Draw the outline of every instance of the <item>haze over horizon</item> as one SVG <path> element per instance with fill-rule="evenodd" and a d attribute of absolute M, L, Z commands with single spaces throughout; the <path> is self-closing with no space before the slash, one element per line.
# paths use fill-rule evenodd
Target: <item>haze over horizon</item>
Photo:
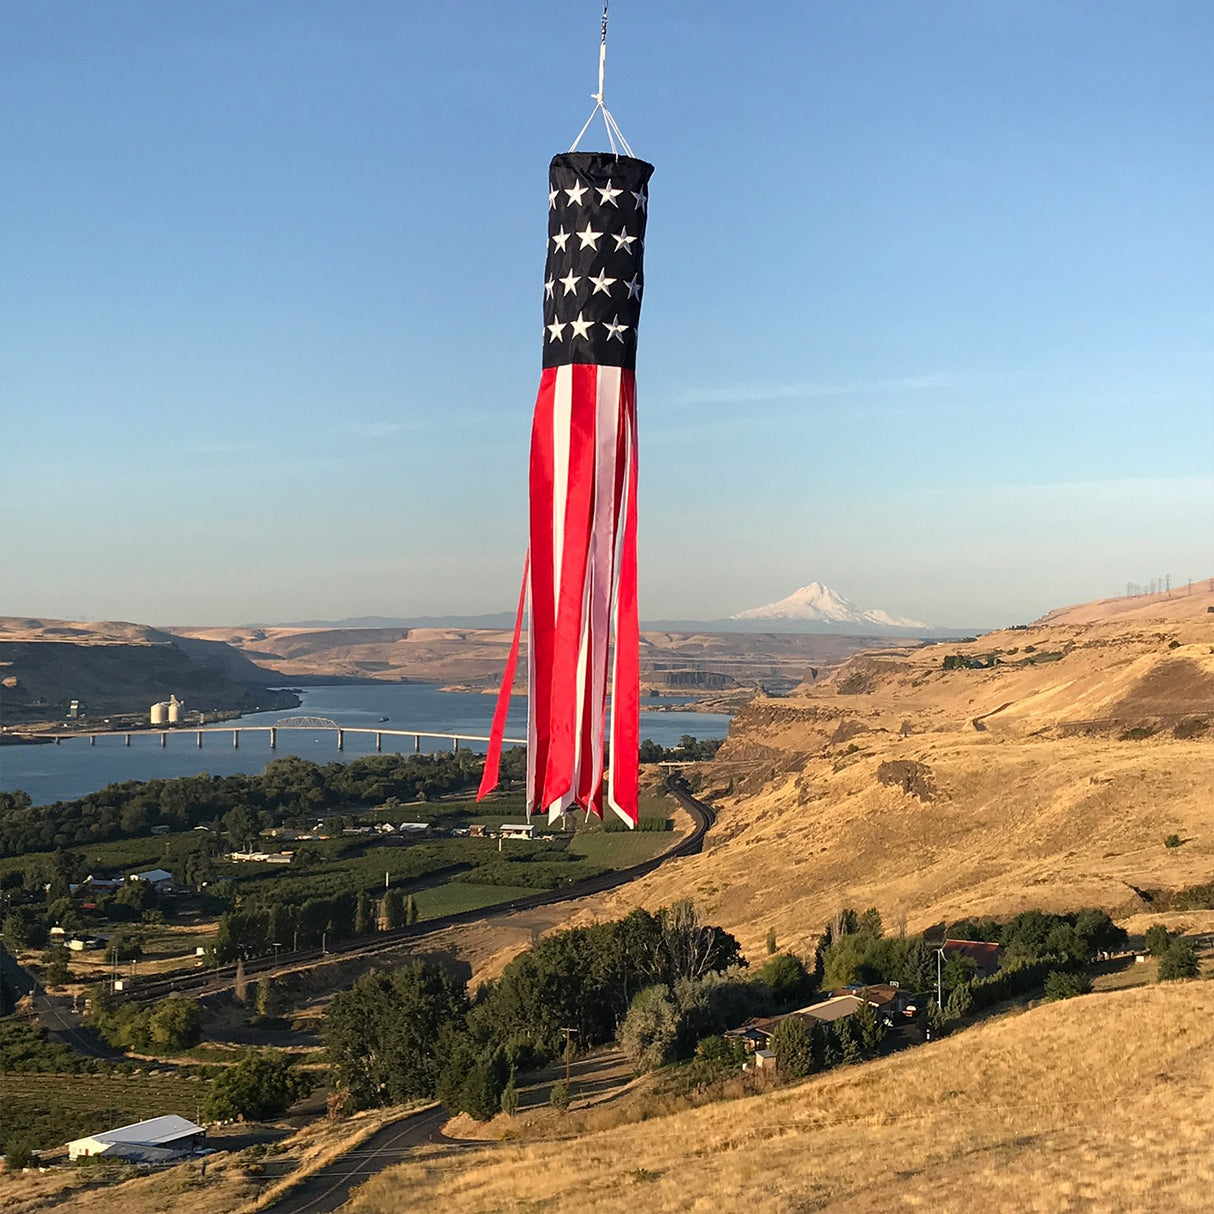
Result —
<path fill-rule="evenodd" d="M 1145 6 L 1125 0 L 757 6 L 616 3 L 607 48 L 607 101 L 637 154 L 654 163 L 644 327 L 639 344 L 641 611 L 644 619 L 724 619 L 819 580 L 862 607 L 943 626 L 995 627 L 1170 575 L 1174 587 L 1214 572 L 1214 244 L 1211 240 L 1214 8 L 1197 0 Z M 547 162 L 582 126 L 595 80 L 599 0 L 441 5 L 103 0 L 88 4 L 7 0 L 1 76 L 5 289 L 0 295 L 2 614 L 180 624 L 489 614 L 513 608 L 525 546 L 527 441 L 539 367 Z"/>

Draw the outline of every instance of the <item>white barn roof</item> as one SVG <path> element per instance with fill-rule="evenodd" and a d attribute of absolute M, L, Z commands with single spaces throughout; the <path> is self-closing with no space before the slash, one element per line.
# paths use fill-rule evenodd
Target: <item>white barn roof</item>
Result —
<path fill-rule="evenodd" d="M 95 1141 L 116 1144 L 163 1145 L 184 1137 L 206 1132 L 204 1128 L 178 1115 L 167 1115 L 115 1129 L 101 1132 L 91 1136 Z"/>

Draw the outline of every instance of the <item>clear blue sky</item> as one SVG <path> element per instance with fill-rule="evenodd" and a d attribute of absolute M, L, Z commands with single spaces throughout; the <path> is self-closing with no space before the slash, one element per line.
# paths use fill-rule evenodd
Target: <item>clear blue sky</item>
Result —
<path fill-rule="evenodd" d="M 818 579 L 865 606 L 957 627 L 1012 622 L 1169 573 L 1175 582 L 1214 573 L 1214 6 L 1206 0 L 960 0 L 732 3 L 613 0 L 606 99 L 637 154 L 655 163 L 640 351 L 642 617 L 710 618 L 767 602 Z M 0 613 L 186 624 L 500 611 L 512 608 L 525 545 L 525 456 L 539 366 L 547 159 L 568 146 L 590 110 L 597 60 L 597 0 L 438 3 L 368 0 L 0 0 Z"/>

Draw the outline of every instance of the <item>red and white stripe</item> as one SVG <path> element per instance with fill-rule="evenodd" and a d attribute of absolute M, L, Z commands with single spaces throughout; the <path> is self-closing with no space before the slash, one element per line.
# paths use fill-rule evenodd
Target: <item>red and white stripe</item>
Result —
<path fill-rule="evenodd" d="M 605 740 L 608 694 L 611 705 L 610 771 L 606 802 L 631 827 L 637 822 L 637 768 L 639 744 L 639 638 L 636 560 L 637 447 L 634 372 L 619 367 L 569 364 L 543 370 L 534 415 L 530 467 L 530 550 L 511 654 L 498 704 L 480 795 L 496 785 L 501 742 L 517 658 L 524 598 L 530 590 L 527 813 L 546 809 L 551 820 L 576 805 L 601 815 L 604 798 Z"/>

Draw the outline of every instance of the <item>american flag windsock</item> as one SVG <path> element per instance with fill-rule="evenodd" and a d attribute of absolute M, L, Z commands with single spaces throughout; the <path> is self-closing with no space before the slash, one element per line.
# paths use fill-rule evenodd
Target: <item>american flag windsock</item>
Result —
<path fill-rule="evenodd" d="M 546 810 L 551 820 L 577 805 L 602 816 L 605 775 L 607 804 L 632 827 L 638 820 L 639 640 L 637 585 L 637 431 L 635 401 L 636 340 L 643 287 L 643 245 L 647 214 L 647 186 L 654 167 L 630 156 L 572 152 L 555 156 L 550 165 L 548 257 L 544 288 L 543 368 L 534 414 L 530 458 L 530 546 L 511 654 L 500 691 L 479 798 L 495 787 L 525 604 L 530 601 L 528 637 L 529 695 L 527 813 Z M 610 755 L 605 746 L 608 695 L 611 706 Z"/>

